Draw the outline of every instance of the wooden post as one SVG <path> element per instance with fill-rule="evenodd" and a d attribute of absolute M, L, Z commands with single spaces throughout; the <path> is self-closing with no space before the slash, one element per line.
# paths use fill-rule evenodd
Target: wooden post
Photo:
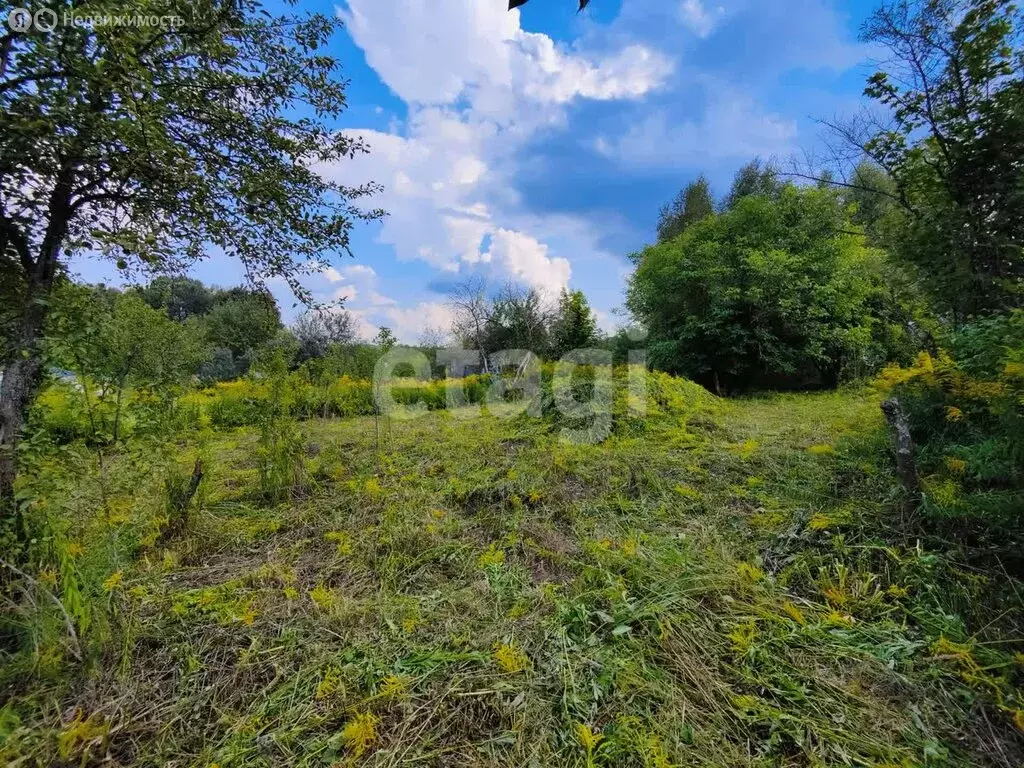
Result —
<path fill-rule="evenodd" d="M 905 492 L 903 510 L 905 515 L 913 514 L 920 499 L 920 485 L 915 463 L 914 448 L 908 419 L 897 398 L 891 398 L 881 404 L 882 411 L 893 434 L 896 459 L 897 473 Z"/>

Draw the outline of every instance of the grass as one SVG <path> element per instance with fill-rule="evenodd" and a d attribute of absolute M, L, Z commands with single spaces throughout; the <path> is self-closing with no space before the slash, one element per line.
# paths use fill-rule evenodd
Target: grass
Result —
<path fill-rule="evenodd" d="M 853 389 L 829 394 L 774 396 L 719 404 L 667 402 L 642 427 L 618 432 L 599 445 L 567 445 L 550 420 L 485 416 L 467 421 L 445 410 L 390 425 L 380 450 L 372 417 L 304 422 L 306 481 L 277 504 L 259 490 L 257 430 L 218 431 L 177 445 L 184 462 L 197 452 L 206 456 L 202 504 L 185 537 L 160 550 L 148 534 L 159 511 L 145 483 L 122 480 L 117 545 L 106 545 L 109 526 L 71 512 L 90 508 L 92 494 L 67 454 L 48 494 L 67 521 L 66 540 L 89 543 L 74 559 L 80 572 L 93 574 L 94 598 L 103 605 L 85 636 L 89 651 L 82 665 L 69 661 L 56 623 L 3 661 L 0 754 L 9 765 L 310 766 L 1019 766 L 1024 764 L 1021 609 L 1012 579 L 993 598 L 980 579 L 898 533 L 898 496 L 873 391 Z M 124 457 L 123 477 L 146 477 Z"/>

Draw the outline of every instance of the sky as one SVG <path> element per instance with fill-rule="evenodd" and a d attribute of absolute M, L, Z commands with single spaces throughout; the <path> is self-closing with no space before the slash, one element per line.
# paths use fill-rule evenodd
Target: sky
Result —
<path fill-rule="evenodd" d="M 583 290 L 607 332 L 627 322 L 621 308 L 632 265 L 627 256 L 653 241 L 659 207 L 701 172 L 721 197 L 738 167 L 756 156 L 786 161 L 820 148 L 824 134 L 817 120 L 855 113 L 872 63 L 871 51 L 858 41 L 858 30 L 878 0 L 595 0 L 580 14 L 574 0 L 534 0 L 512 12 L 502 0 L 298 0 L 298 9 L 337 15 L 345 24 L 331 44 L 348 84 L 349 108 L 333 127 L 363 137 L 370 153 L 318 169 L 325 175 L 351 185 L 376 180 L 385 190 L 371 204 L 389 211 L 385 221 L 359 224 L 353 234 L 353 256 L 324 254 L 325 271 L 303 280 L 319 300 L 343 299 L 367 338 L 386 325 L 405 343 L 416 343 L 428 329 L 447 330 L 452 319 L 446 296 L 456 284 L 476 276 L 497 287 L 511 280 L 555 298 L 563 287 Z M 244 282 L 241 268 L 223 255 L 212 254 L 190 272 L 205 282 L 226 287 Z M 109 264 L 81 257 L 71 267 L 79 279 L 117 284 L 122 280 Z M 287 323 L 303 310 L 282 280 L 270 283 Z"/>

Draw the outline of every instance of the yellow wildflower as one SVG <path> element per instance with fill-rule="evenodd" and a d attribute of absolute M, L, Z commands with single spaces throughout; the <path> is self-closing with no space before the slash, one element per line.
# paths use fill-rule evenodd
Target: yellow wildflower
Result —
<path fill-rule="evenodd" d="M 337 553 L 340 555 L 346 555 L 351 554 L 353 547 L 352 538 L 348 533 L 339 531 L 333 531 L 325 534 L 324 538 L 328 541 L 333 542 L 337 544 Z"/>
<path fill-rule="evenodd" d="M 360 757 L 373 745 L 377 738 L 376 727 L 380 719 L 374 714 L 367 712 L 355 715 L 346 725 L 342 732 L 342 741 L 356 759 Z"/>
<path fill-rule="evenodd" d="M 477 559 L 477 565 L 482 568 L 486 568 L 490 566 L 501 566 L 505 561 L 505 552 L 492 543 L 485 552 L 482 553 Z"/>
<path fill-rule="evenodd" d="M 334 666 L 330 666 L 325 671 L 323 676 L 316 689 L 315 696 L 316 700 L 322 700 L 331 696 L 338 691 L 342 684 L 341 675 L 340 671 Z"/>
<path fill-rule="evenodd" d="M 384 678 L 381 683 L 380 692 L 381 697 L 394 698 L 402 696 L 407 692 L 407 686 L 405 680 L 397 675 L 392 674 Z"/>
<path fill-rule="evenodd" d="M 594 750 L 603 739 L 603 734 L 594 732 L 589 725 L 582 723 L 575 723 L 574 728 L 577 739 L 584 748 L 588 756 L 591 756 Z"/>
<path fill-rule="evenodd" d="M 503 671 L 514 674 L 526 670 L 529 666 L 529 659 L 523 652 L 512 645 L 508 644 L 502 644 L 497 646 L 493 654 L 495 661 Z"/>
<path fill-rule="evenodd" d="M 945 417 L 948 422 L 959 422 L 963 420 L 964 416 L 962 410 L 954 406 L 947 406 Z"/>
<path fill-rule="evenodd" d="M 828 516 L 821 513 L 815 513 L 810 519 L 808 524 L 811 529 L 815 531 L 823 531 L 830 527 L 832 523 L 831 519 Z"/>
<path fill-rule="evenodd" d="M 793 603 L 787 600 L 782 605 L 783 611 L 794 620 L 797 624 L 804 625 L 806 622 L 805 618 L 799 608 Z"/>
<path fill-rule="evenodd" d="M 310 598 L 319 609 L 326 612 L 334 606 L 335 602 L 335 596 L 333 592 L 322 584 L 318 584 L 309 594 Z"/>
<path fill-rule="evenodd" d="M 750 583 L 755 583 L 763 579 L 765 574 L 762 570 L 755 566 L 745 562 L 742 562 L 737 565 L 737 571 L 742 581 Z"/>
<path fill-rule="evenodd" d="M 108 593 L 121 586 L 123 579 L 123 571 L 119 570 L 111 574 L 103 583 L 103 587 Z"/>

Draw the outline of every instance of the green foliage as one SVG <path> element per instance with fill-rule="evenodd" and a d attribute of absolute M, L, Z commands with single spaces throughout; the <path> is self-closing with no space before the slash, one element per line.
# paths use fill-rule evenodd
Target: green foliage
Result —
<path fill-rule="evenodd" d="M 863 374 L 914 349 L 908 326 L 910 313 L 886 287 L 891 271 L 882 253 L 866 247 L 861 236 L 852 231 L 840 198 L 830 190 L 784 186 L 773 196 L 741 196 L 730 210 L 694 225 L 679 239 L 647 248 L 641 255 L 628 292 L 628 308 L 650 329 L 649 348 L 650 361 L 663 369 L 683 374 L 720 389 L 741 390 L 756 387 L 834 385 L 841 379 Z"/>
<path fill-rule="evenodd" d="M 670 240 L 681 234 L 690 226 L 714 214 L 715 208 L 708 179 L 702 175 L 679 192 L 675 198 L 660 210 L 657 228 L 658 243 Z"/>
<path fill-rule="evenodd" d="M 216 304 L 201 320 L 209 343 L 214 347 L 230 349 L 236 360 L 244 355 L 251 355 L 273 338 L 281 327 L 280 316 L 276 302 L 268 292 L 258 291 L 254 292 L 240 291 L 238 294 Z"/>
<path fill-rule="evenodd" d="M 87 419 L 93 441 L 117 441 L 128 398 L 135 402 L 135 419 L 157 426 L 173 417 L 174 398 L 207 353 L 195 324 L 175 323 L 143 302 L 136 294 L 65 283 L 55 295 L 48 330 L 48 351 L 55 364 L 75 374 L 77 386 L 64 388 L 65 395 L 76 396 Z M 65 414 L 59 417 L 64 422 L 58 429 L 68 429 L 74 419 Z"/>
<path fill-rule="evenodd" d="M 918 266 L 943 309 L 958 319 L 1019 305 L 1024 262 L 1020 257 L 1020 243 L 1024 238 L 1024 182 L 1017 166 L 1024 149 L 1024 85 L 1019 64 L 1023 52 L 1019 11 L 1011 0 L 898 0 L 880 8 L 865 27 L 865 39 L 890 51 L 886 67 L 872 76 L 865 92 L 890 110 L 895 127 L 879 131 L 868 125 L 866 141 L 855 140 L 891 177 L 903 216 L 891 242 L 902 257 Z"/>
<path fill-rule="evenodd" d="M 292 415 L 292 394 L 289 386 L 286 357 L 279 349 L 262 359 L 257 369 L 265 383 L 266 398 L 257 409 L 257 424 L 259 428 L 259 437 L 256 453 L 260 492 L 263 497 L 273 502 L 278 502 L 293 498 L 305 491 L 306 470 L 305 463 L 306 444 L 300 428 Z"/>
<path fill-rule="evenodd" d="M 1024 343 L 1024 312 L 1019 310 L 1011 315 L 981 320 L 962 328 L 949 341 L 953 356 L 944 353 L 935 359 L 923 353 L 911 368 L 887 370 L 880 381 L 897 396 L 907 412 L 917 449 L 918 470 L 923 478 L 923 510 L 930 520 L 929 533 L 968 548 L 974 557 L 986 559 L 1001 551 L 1007 568 L 1024 569 L 1019 553 L 1024 550 Z"/>
<path fill-rule="evenodd" d="M 218 292 L 208 287 L 198 280 L 182 277 L 158 276 L 147 285 L 137 290 L 145 302 L 155 309 L 164 309 L 170 319 L 183 322 L 192 317 L 206 315 L 218 301 Z"/>
<path fill-rule="evenodd" d="M 499 291 L 492 301 L 484 332 L 483 348 L 492 352 L 500 350 L 515 349 L 528 350 L 539 356 L 547 355 L 553 341 L 552 336 L 556 331 L 551 312 L 546 306 L 542 296 L 536 289 L 519 289 L 510 285 Z"/>
<path fill-rule="evenodd" d="M 758 158 L 744 165 L 737 171 L 728 194 L 722 204 L 725 211 L 733 208 L 743 199 L 747 197 L 775 197 L 781 190 L 783 185 L 779 178 L 778 170 L 773 162 L 763 162 Z"/>
<path fill-rule="evenodd" d="M 589 348 L 595 346 L 599 339 L 596 318 L 582 291 L 562 290 L 555 318 L 551 328 L 551 345 L 553 357 L 558 358 L 572 350 Z"/>
<path fill-rule="evenodd" d="M 300 764 L 386 761 L 392 753 L 429 764 L 441 749 L 490 765 L 1002 765 L 1019 763 L 1024 744 L 1015 734 L 1019 697 L 1019 582 L 996 568 L 969 571 L 916 535 L 905 538 L 888 523 L 896 486 L 886 453 L 877 393 L 858 390 L 721 401 L 691 382 L 656 373 L 647 380 L 647 413 L 628 416 L 627 371 L 618 370 L 614 408 L 627 416 L 602 445 L 568 445 L 551 419 L 481 417 L 468 422 L 441 411 L 393 425 L 393 448 L 381 456 L 371 416 L 304 423 L 306 479 L 286 504 L 263 492 L 264 426 L 175 435 L 178 452 L 209 455 L 204 503 L 180 537 L 166 545 L 151 537 L 167 514 L 163 471 L 144 474 L 149 445 L 130 443 L 110 470 L 124 518 L 109 529 L 92 504 L 96 475 L 62 449 L 24 497 L 53 515 L 74 583 L 65 600 L 88 614 L 79 665 L 59 610 L 40 585 L 65 599 L 65 574 L 50 562 L 32 568 L 32 600 L 0 618 L 11 639 L 0 658 L 0 681 L 8 695 L 0 719 L 0 759 L 7 763 L 95 763 L 97 755 L 118 754 L 125 765 L 145 765 L 147 753 L 172 763 L 238 765 L 260 762 L 269 742 L 293 751 Z M 304 400 L 313 384 L 272 359 L 247 386 L 266 388 L 262 412 Z M 185 716 L 196 711 L 221 713 L 198 721 Z M 113 555 L 107 544 L 112 529 L 121 543 Z M 188 464 L 175 466 L 179 492 Z M 77 696 L 84 685 L 96 688 L 87 701 Z M 80 701 L 78 711 L 50 703 Z"/>

